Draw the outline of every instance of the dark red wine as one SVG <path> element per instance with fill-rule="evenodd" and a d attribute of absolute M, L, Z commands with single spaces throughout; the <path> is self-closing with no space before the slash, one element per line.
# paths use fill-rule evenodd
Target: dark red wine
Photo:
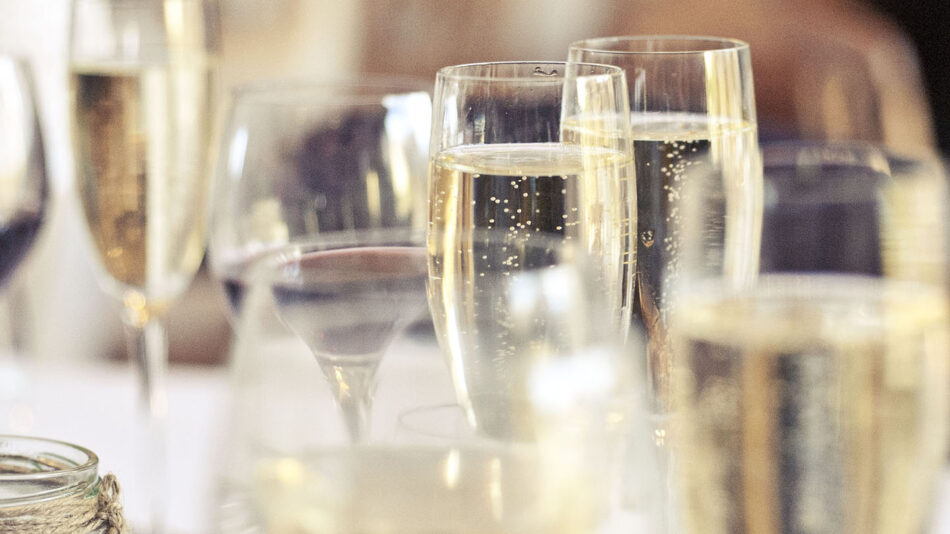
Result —
<path fill-rule="evenodd" d="M 218 277 L 221 281 L 228 301 L 232 317 L 238 317 L 247 288 L 247 278 L 254 262 L 266 254 L 266 252 L 241 257 L 239 259 L 226 262 L 221 266 L 217 267 Z"/>
<path fill-rule="evenodd" d="M 231 309 L 232 314 L 237 315 L 242 304 L 245 291 L 245 283 L 243 277 L 239 274 L 233 275 L 227 274 L 223 276 L 223 284 L 226 296 Z"/>
<path fill-rule="evenodd" d="M 43 218 L 41 212 L 21 212 L 14 216 L 7 224 L 0 227 L 0 287 L 4 286 L 16 268 L 26 255 L 36 238 Z"/>
<path fill-rule="evenodd" d="M 365 247 L 315 252 L 282 264 L 276 281 L 272 288 L 282 321 L 303 339 L 317 356 L 329 360 L 345 360 L 349 363 L 372 363 L 377 360 L 396 333 L 419 317 L 426 308 L 426 257 L 424 247 Z"/>

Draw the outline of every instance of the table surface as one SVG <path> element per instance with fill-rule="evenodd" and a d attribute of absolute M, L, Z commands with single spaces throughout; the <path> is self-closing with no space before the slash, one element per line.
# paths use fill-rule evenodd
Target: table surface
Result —
<path fill-rule="evenodd" d="M 131 432 L 136 412 L 136 391 L 135 376 L 128 365 L 107 363 L 78 365 L 63 364 L 35 366 L 13 365 L 9 357 L 0 357 L 0 433 L 26 434 L 54 438 L 84 445 L 100 456 L 100 472 L 114 472 L 120 481 L 131 481 L 136 475 Z M 225 439 L 225 423 L 228 407 L 228 371 L 221 367 L 172 367 L 169 378 L 167 450 L 171 460 L 168 471 L 168 527 L 175 534 L 211 533 L 216 491 L 214 473 Z M 931 533 L 950 534 L 950 471 L 946 471 Z M 123 496 L 129 519 L 135 521 L 144 507 L 132 491 Z M 418 375 L 421 369 L 441 365 L 429 355 L 420 355 L 412 372 Z"/>

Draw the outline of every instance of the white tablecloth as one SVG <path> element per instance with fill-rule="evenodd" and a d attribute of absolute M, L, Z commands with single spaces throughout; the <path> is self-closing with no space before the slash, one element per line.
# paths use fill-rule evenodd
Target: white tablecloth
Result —
<path fill-rule="evenodd" d="M 7 392 L 0 400 L 0 432 L 41 436 L 69 441 L 89 447 L 100 456 L 100 472 L 112 471 L 132 488 L 136 473 L 132 448 L 136 395 L 134 377 L 129 366 L 122 364 L 73 365 L 61 364 L 12 369 L 8 363 L 0 366 L 0 391 Z M 169 459 L 168 524 L 172 533 L 185 534 L 213 532 L 212 521 L 215 504 L 214 471 L 224 442 L 227 407 L 227 372 L 226 368 L 177 367 L 171 369 L 169 380 L 168 449 Z M 944 477 L 943 489 L 934 519 L 933 533 L 950 534 L 950 471 Z M 134 521 L 142 512 L 142 506 L 134 492 L 127 492 L 124 498 L 129 518 Z M 428 380 L 422 375 L 418 383 L 423 384 Z"/>

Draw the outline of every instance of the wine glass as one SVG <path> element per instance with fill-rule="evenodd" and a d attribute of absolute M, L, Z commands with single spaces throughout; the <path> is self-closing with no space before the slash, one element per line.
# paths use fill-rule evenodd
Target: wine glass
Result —
<path fill-rule="evenodd" d="M 13 57 L 0 55 L 0 288 L 5 288 L 16 269 L 23 260 L 35 241 L 46 212 L 48 182 L 46 172 L 43 141 L 38 119 L 30 70 L 26 64 Z M 17 382 L 9 379 L 0 391 L 0 398 L 5 400 L 16 395 Z M 8 377 L 15 377 L 17 372 L 16 366 L 10 367 L 4 365 Z"/>
<path fill-rule="evenodd" d="M 325 233 L 376 228 L 423 227 L 426 153 L 430 126 L 431 97 L 419 81 L 389 77 L 367 76 L 355 80 L 320 83 L 297 81 L 259 83 L 239 87 L 232 92 L 220 138 L 209 249 L 212 271 L 224 283 L 233 315 L 238 310 L 249 265 L 255 257 L 289 243 L 318 239 Z"/>
<path fill-rule="evenodd" d="M 278 317 L 285 325 L 305 342 L 325 374 L 340 407 L 351 439 L 356 443 L 369 439 L 373 389 L 377 369 L 392 339 L 408 325 L 420 317 L 426 306 L 425 293 L 426 265 L 424 232 L 407 227 L 325 233 L 308 244 L 288 245 L 268 256 L 257 275 L 270 281 Z"/>
<path fill-rule="evenodd" d="M 211 117 L 212 77 L 212 50 L 216 36 L 213 2 L 200 0 L 73 0 L 69 56 L 73 144 L 76 172 L 76 187 L 91 240 L 101 287 L 123 303 L 122 317 L 129 343 L 129 354 L 140 370 L 143 417 L 147 422 L 142 488 L 132 492 L 151 498 L 151 529 L 162 532 L 165 461 L 163 449 L 166 400 L 167 341 L 164 320 L 166 310 L 190 283 L 204 253 L 209 178 L 205 166 Z"/>
<path fill-rule="evenodd" d="M 570 44 L 569 62 L 591 62 L 621 66 L 627 74 L 636 170 L 637 225 L 636 236 L 637 273 L 633 312 L 649 336 L 648 367 L 658 413 L 667 411 L 669 377 L 673 361 L 666 332 L 669 313 L 668 294 L 680 275 L 681 219 L 685 184 L 708 176 L 709 189 L 703 192 L 715 199 L 704 230 L 719 245 L 710 261 L 732 279 L 745 279 L 756 273 L 761 222 L 761 180 L 752 74 L 748 45 L 738 40 L 704 37 L 680 36 L 634 36 L 595 38 Z"/>
<path fill-rule="evenodd" d="M 594 279 L 579 261 L 561 262 L 515 272 L 496 288 L 496 294 L 511 293 L 503 302 L 512 308 L 506 334 L 511 343 L 520 343 L 530 354 L 524 365 L 528 396 L 536 400 L 533 415 L 536 439 L 523 440 L 514 435 L 488 435 L 473 428 L 459 406 L 452 404 L 452 379 L 437 350 L 420 359 L 419 345 L 398 341 L 379 366 L 378 408 L 372 420 L 372 439 L 356 441 L 337 415 L 338 391 L 334 386 L 320 388 L 326 368 L 320 369 L 302 331 L 341 327 L 320 340 L 363 345 L 343 323 L 364 324 L 370 308 L 386 308 L 378 299 L 370 305 L 369 296 L 392 284 L 349 282 L 368 291 L 339 291 L 340 299 L 311 300 L 297 283 L 318 278 L 296 273 L 318 264 L 304 246 L 293 245 L 256 260 L 246 279 L 244 303 L 237 321 L 232 365 L 233 413 L 225 462 L 219 526 L 223 532 L 272 531 L 315 532 L 491 532 L 589 531 L 616 519 L 610 499 L 618 482 L 613 463 L 634 427 L 631 380 L 639 375 L 625 369 L 626 359 L 614 343 L 618 335 L 611 322 L 601 319 L 610 312 Z M 412 308 L 425 314 L 425 247 L 412 252 L 413 265 L 421 264 L 422 274 L 400 279 L 401 318 L 408 319 Z M 576 254 L 557 239 L 546 254 Z M 352 281 L 358 271 L 348 264 L 345 273 L 329 279 L 333 288 L 341 276 Z M 405 262 L 395 259 L 376 264 L 372 277 L 384 276 L 383 267 Z M 295 320 L 290 304 L 310 312 Z M 646 485 L 648 464 L 635 480 Z M 635 511 L 646 522 L 648 508 Z M 611 329 L 614 336 L 599 335 Z"/>
<path fill-rule="evenodd" d="M 506 419 L 523 401 L 523 367 L 530 358 L 498 332 L 510 318 L 504 305 L 497 309 L 493 291 L 509 276 L 523 270 L 573 259 L 567 254 L 549 254 L 550 240 L 577 246 L 577 255 L 590 256 L 598 267 L 591 272 L 611 313 L 605 320 L 621 332 L 627 324 L 634 263 L 630 234 L 634 213 L 633 166 L 624 73 L 618 68 L 600 65 L 520 62 L 457 65 L 440 70 L 436 78 L 429 186 L 429 301 L 439 341 L 448 358 L 458 399 L 475 425 L 492 434 L 519 433 L 519 423 Z"/>
<path fill-rule="evenodd" d="M 34 100 L 32 81 L 28 66 L 12 57 L 0 55 L 0 135 L 0 231 L 0 287 L 5 285 L 34 242 L 45 214 L 48 184 L 46 174 L 43 142 Z"/>
<path fill-rule="evenodd" d="M 806 143 L 763 148 L 765 197 L 759 277 L 737 285 L 714 273 L 693 279 L 677 292 L 670 325 L 677 357 L 673 386 L 677 418 L 675 444 L 679 449 L 680 512 L 686 532 L 922 532 L 946 450 L 950 383 L 945 244 L 946 190 L 938 160 L 912 159 L 860 144 Z M 697 234 L 684 239 L 684 247 L 701 249 L 683 256 L 702 257 L 705 244 L 697 225 L 685 225 Z M 683 217 L 704 219 L 702 208 L 686 210 Z"/>

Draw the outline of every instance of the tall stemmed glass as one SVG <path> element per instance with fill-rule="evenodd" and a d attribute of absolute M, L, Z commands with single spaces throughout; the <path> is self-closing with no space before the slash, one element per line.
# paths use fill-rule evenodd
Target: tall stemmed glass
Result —
<path fill-rule="evenodd" d="M 407 227 L 324 233 L 318 239 L 281 248 L 264 260 L 255 275 L 264 277 L 271 289 L 278 318 L 308 346 L 328 381 L 341 410 L 351 440 L 358 443 L 369 439 L 373 390 L 376 373 L 386 350 L 395 336 L 420 317 L 425 308 L 425 285 L 426 281 L 425 236 L 422 230 Z"/>
<path fill-rule="evenodd" d="M 164 460 L 163 446 L 166 397 L 167 338 L 163 318 L 168 307 L 187 288 L 204 254 L 209 175 L 205 167 L 211 118 L 212 68 L 211 52 L 216 38 L 214 4 L 209 0 L 74 0 L 70 40 L 71 107 L 77 190 L 98 263 L 102 287 L 124 303 L 123 319 L 128 337 L 130 354 L 140 370 L 144 415 L 150 421 L 148 453 L 141 461 L 149 472 L 139 493 L 152 495 L 152 529 L 161 531 Z"/>
<path fill-rule="evenodd" d="M 598 265 L 594 273 L 618 332 L 627 324 L 633 259 L 629 240 L 634 208 L 632 181 L 633 164 L 624 73 L 617 67 L 583 64 L 512 62 L 454 66 L 440 70 L 436 79 L 429 187 L 429 301 L 440 344 L 447 355 L 459 401 L 479 430 L 496 434 L 519 433 L 518 424 L 502 415 L 524 402 L 525 348 L 507 341 L 505 326 L 509 319 L 486 294 L 509 275 L 553 260 L 531 243 L 554 238 L 574 245 Z"/>
<path fill-rule="evenodd" d="M 685 532 L 923 532 L 939 474 L 945 463 L 950 403 L 950 339 L 946 277 L 946 186 L 939 160 L 907 158 L 866 145 L 808 143 L 763 148 L 765 197 L 760 276 L 743 284 L 728 283 L 720 273 L 708 272 L 689 281 L 675 296 L 671 327 L 677 359 L 673 383 L 678 419 L 675 443 L 679 449 L 680 514 Z M 686 227 L 684 258 L 702 258 L 710 245 L 701 236 L 705 207 L 699 201 L 684 212 L 684 218 L 699 221 Z"/>
<path fill-rule="evenodd" d="M 0 55 L 0 291 L 6 287 L 12 275 L 30 250 L 37 235 L 46 211 L 47 195 L 47 181 L 43 142 L 36 109 L 31 76 L 28 65 L 12 57 Z M 18 393 L 19 382 L 8 379 L 0 390 L 0 402 L 15 398 Z M 8 376 L 17 376 L 15 362 L 5 362 L 0 359 Z"/>
<path fill-rule="evenodd" d="M 43 141 L 36 109 L 31 75 L 27 65 L 14 58 L 0 55 L 0 287 L 5 285 L 34 242 L 44 216 L 47 198 L 47 181 Z"/>
<path fill-rule="evenodd" d="M 300 81 L 253 84 L 236 88 L 231 96 L 219 140 L 209 252 L 213 271 L 224 284 L 233 313 L 239 308 L 249 264 L 261 254 L 286 244 L 320 238 L 325 233 L 374 228 L 423 227 L 426 153 L 429 137 L 431 102 L 427 86 L 416 80 L 368 76 L 359 79 L 320 83 Z"/>
<path fill-rule="evenodd" d="M 705 228 L 709 242 L 718 244 L 709 250 L 708 262 L 735 281 L 755 275 L 761 223 L 761 182 L 754 97 L 749 46 L 732 39 L 680 36 L 637 36 L 598 38 L 571 43 L 568 61 L 601 63 L 620 66 L 627 72 L 636 168 L 637 206 L 637 277 L 633 314 L 641 320 L 649 336 L 648 369 L 658 409 L 664 412 L 669 400 L 669 380 L 673 361 L 666 333 L 669 312 L 668 295 L 680 275 L 681 221 L 685 184 L 700 177 L 713 176 L 703 194 L 713 197 Z"/>
<path fill-rule="evenodd" d="M 335 391 L 352 439 L 358 442 L 368 438 L 375 373 L 390 339 L 419 314 L 412 311 L 412 292 L 402 285 L 424 278 L 425 256 L 414 257 L 410 252 L 423 250 L 425 153 L 429 139 L 431 99 L 423 85 L 415 80 L 368 76 L 357 80 L 321 83 L 289 82 L 250 85 L 235 89 L 221 134 L 209 251 L 214 272 L 224 283 L 234 317 L 238 316 L 247 279 L 255 262 L 273 253 L 283 254 L 302 246 L 320 257 L 284 266 L 274 278 L 276 294 L 287 296 L 290 285 L 311 297 L 278 298 L 278 302 L 294 301 L 281 316 L 308 344 Z M 323 304 L 315 294 L 322 293 L 329 301 Z M 338 286 L 327 287 L 331 278 Z"/>

